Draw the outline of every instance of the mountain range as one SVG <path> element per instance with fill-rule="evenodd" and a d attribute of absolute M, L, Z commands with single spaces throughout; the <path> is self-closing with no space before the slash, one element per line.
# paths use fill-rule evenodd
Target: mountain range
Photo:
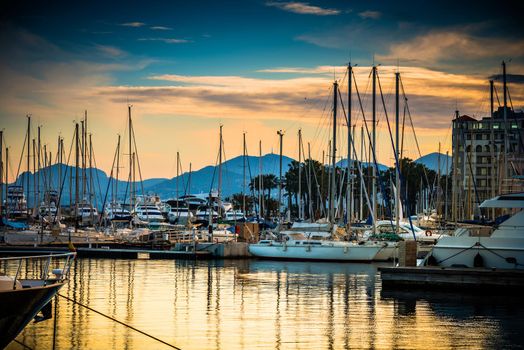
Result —
<path fill-rule="evenodd" d="M 98 207 L 110 200 L 113 193 L 118 189 L 118 198 L 122 200 L 129 196 L 129 183 L 121 177 L 117 187 L 115 178 L 110 178 L 106 172 L 95 168 L 87 168 L 86 173 L 88 180 L 85 186 L 85 197 L 91 192 L 96 194 Z M 180 175 L 178 179 L 178 194 L 207 194 L 212 190 L 216 190 L 218 186 L 218 165 L 210 165 L 201 169 Z M 55 164 L 47 168 L 40 170 L 40 189 L 44 188 L 44 182 L 51 185 L 49 187 L 56 189 L 63 188 L 61 200 L 62 205 L 67 205 L 73 197 L 75 189 L 75 168 L 63 164 L 59 165 Z M 242 191 L 243 183 L 244 161 L 243 156 L 238 156 L 223 163 L 222 168 L 222 195 L 226 197 Z M 156 194 L 165 199 L 172 197 L 177 197 L 177 177 L 169 179 L 165 178 L 144 179 L 141 183 L 135 183 L 136 194 Z M 272 153 L 262 156 L 262 174 L 273 174 L 279 177 L 279 155 Z M 257 176 L 260 172 L 260 166 L 259 157 L 250 156 L 246 158 L 246 181 L 248 186 L 250 178 Z M 439 153 L 431 153 L 414 161 L 423 164 L 428 168 L 437 171 Z M 30 192 L 28 200 L 28 206 L 33 207 L 35 183 L 37 174 L 29 173 L 29 186 Z M 451 167 L 451 158 L 441 153 L 440 158 L 441 174 L 446 173 L 446 157 L 448 157 L 448 166 Z M 285 173 L 293 159 L 284 155 L 282 161 L 283 168 L 282 172 Z M 17 183 L 26 186 L 28 173 L 24 172 L 17 178 Z M 344 159 L 337 163 L 337 166 L 345 167 L 348 161 Z M 382 171 L 389 168 L 382 164 L 378 164 L 378 168 Z M 82 193 L 83 185 L 79 180 L 79 192 Z M 62 184 L 58 180 L 60 172 L 62 179 Z M 80 169 L 79 178 L 83 175 Z M 364 163 L 365 167 L 369 163 Z"/>

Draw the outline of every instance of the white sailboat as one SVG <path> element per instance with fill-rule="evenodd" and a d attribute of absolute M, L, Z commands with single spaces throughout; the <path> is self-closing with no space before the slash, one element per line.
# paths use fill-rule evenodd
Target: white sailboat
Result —
<path fill-rule="evenodd" d="M 329 226 L 330 239 L 324 239 L 316 233 L 320 233 L 320 225 L 314 235 L 313 232 L 290 231 L 280 232 L 280 239 L 261 240 L 255 244 L 250 244 L 248 248 L 250 253 L 255 256 L 263 258 L 282 259 L 309 260 L 361 261 L 372 261 L 375 257 L 384 247 L 384 243 L 371 241 L 365 242 L 356 242 L 340 241 L 333 239 L 336 228 L 334 224 L 335 220 L 335 202 L 334 197 L 335 187 L 335 183 L 334 179 L 336 166 L 336 127 L 338 84 L 335 80 L 333 87 L 334 94 L 333 109 L 333 126 L 332 175 L 333 177 L 330 197 Z M 282 133 L 279 131 L 280 139 L 280 148 L 282 154 Z"/>

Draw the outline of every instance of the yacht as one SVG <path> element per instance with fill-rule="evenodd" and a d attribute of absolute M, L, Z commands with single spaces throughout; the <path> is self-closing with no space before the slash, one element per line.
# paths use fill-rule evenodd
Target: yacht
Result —
<path fill-rule="evenodd" d="M 167 215 L 169 223 L 173 224 L 186 225 L 187 223 L 193 216 L 189 209 L 187 202 L 181 199 L 170 199 L 165 202 L 169 208 Z"/>
<path fill-rule="evenodd" d="M 164 222 L 165 219 L 160 210 L 156 205 L 152 204 L 136 204 L 133 214 L 139 221 L 151 223 L 158 222 Z"/>
<path fill-rule="evenodd" d="M 71 265 L 75 257 L 76 253 L 59 254 L 38 256 L 0 258 L 0 262 L 3 272 L 11 271 L 13 275 L 0 274 L 0 349 L 5 348 L 24 328 L 33 319 L 37 322 L 43 321 L 52 317 L 51 299 L 57 294 L 59 290 L 67 281 Z M 40 266 L 43 270 L 34 270 L 30 267 Z M 57 266 L 53 270 L 49 272 L 50 266 Z M 42 316 L 38 315 L 41 311 Z"/>
<path fill-rule="evenodd" d="M 24 218 L 28 215 L 27 202 L 24 193 L 23 187 L 18 185 L 12 185 L 8 186 L 6 198 L 4 202 L 4 208 L 6 217 L 15 219 Z"/>
<path fill-rule="evenodd" d="M 230 210 L 226 212 L 224 217 L 224 221 L 229 222 L 245 222 L 246 220 L 246 218 L 243 212 L 239 210 Z"/>
<path fill-rule="evenodd" d="M 77 216 L 82 225 L 92 225 L 98 222 L 98 209 L 86 201 L 82 201 L 82 202 L 77 204 L 76 213 Z"/>
<path fill-rule="evenodd" d="M 459 228 L 455 231 L 453 236 L 443 237 L 439 239 L 423 263 L 427 265 L 434 265 L 446 267 L 479 267 L 509 269 L 524 269 L 524 193 L 512 193 L 498 196 L 483 202 L 479 208 L 493 208 L 511 213 L 507 219 L 494 227 L 474 228 Z"/>
<path fill-rule="evenodd" d="M 104 216 L 106 220 L 115 221 L 122 221 L 129 222 L 132 218 L 131 213 L 120 204 L 120 203 L 117 202 L 107 203 L 105 210 L 104 211 Z"/>

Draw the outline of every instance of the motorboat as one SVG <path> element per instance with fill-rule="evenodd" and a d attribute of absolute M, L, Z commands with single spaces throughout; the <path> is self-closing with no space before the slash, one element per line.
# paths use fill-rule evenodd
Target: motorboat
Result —
<path fill-rule="evenodd" d="M 406 240 L 414 240 L 421 242 L 433 244 L 436 240 L 440 239 L 443 235 L 434 230 L 424 230 L 412 223 L 403 221 L 399 221 L 399 231 L 398 235 L 401 239 Z M 376 235 L 392 234 L 396 234 L 396 224 L 395 220 L 381 220 L 377 221 L 376 228 Z M 364 238 L 368 238 L 373 236 L 373 231 L 370 229 L 364 231 L 363 236 Z"/>
<path fill-rule="evenodd" d="M 33 319 L 38 322 L 51 318 L 52 310 L 50 303 L 52 298 L 56 295 L 62 286 L 67 282 L 71 265 L 77 253 L 64 253 L 51 255 L 0 258 L 0 263 L 4 274 L 0 273 L 0 348 L 5 348 L 24 328 Z M 42 312 L 42 316 L 37 315 Z"/>
<path fill-rule="evenodd" d="M 452 236 L 443 237 L 439 239 L 424 261 L 425 265 L 434 265 L 446 267 L 479 267 L 509 269 L 524 269 L 524 193 L 511 193 L 497 196 L 481 203 L 480 209 L 493 209 L 507 212 L 507 218 L 497 225 L 471 228 L 466 227 L 458 228 Z"/>
<path fill-rule="evenodd" d="M 224 221 L 233 223 L 234 222 L 245 222 L 246 220 L 246 218 L 243 212 L 239 210 L 230 210 L 226 212 L 224 216 Z"/>
<path fill-rule="evenodd" d="M 165 219 L 160 210 L 156 205 L 152 204 L 137 204 L 133 213 L 134 216 L 139 220 L 143 222 L 151 223 L 156 222 L 164 222 Z"/>

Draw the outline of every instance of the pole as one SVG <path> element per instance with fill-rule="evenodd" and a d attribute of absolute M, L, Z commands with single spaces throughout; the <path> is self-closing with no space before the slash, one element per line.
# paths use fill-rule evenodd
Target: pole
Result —
<path fill-rule="evenodd" d="M 3 201 L 4 189 L 3 187 L 4 183 L 3 168 L 4 170 L 3 161 L 3 130 L 0 130 L 0 218 L 2 217 L 3 209 Z"/>
<path fill-rule="evenodd" d="M 312 169 L 312 162 L 311 155 L 310 144 L 308 141 L 308 158 L 309 162 L 308 171 L 308 182 L 309 210 L 309 218 L 312 223 L 314 218 L 313 207 L 313 203 L 312 198 L 313 200 L 312 191 L 312 175 L 311 177 Z"/>
<path fill-rule="evenodd" d="M 363 218 L 363 209 L 364 205 L 363 198 L 363 190 L 365 185 L 364 180 L 363 182 L 364 178 L 363 175 L 360 180 L 360 184 L 361 184 L 360 188 L 359 197 L 359 205 L 360 203 L 359 212 L 359 219 L 362 220 Z M 361 165 L 363 160 L 364 146 L 364 128 L 361 124 L 361 132 L 360 139 L 361 137 L 360 148 L 360 163 Z"/>
<path fill-rule="evenodd" d="M 376 157 L 376 95 L 376 73 L 377 69 L 376 66 L 373 66 L 372 71 L 372 142 L 373 156 Z M 372 182 L 373 214 L 373 233 L 375 234 L 377 233 L 376 229 L 377 207 L 377 200 L 376 179 L 377 175 L 375 166 L 372 166 Z M 377 161 L 374 158 L 373 161 Z"/>
<path fill-rule="evenodd" d="M 400 152 L 400 147 L 399 128 L 400 120 L 399 103 L 400 105 L 399 96 L 399 87 L 400 73 L 396 71 L 395 76 L 395 98 L 396 126 L 395 130 L 396 142 L 395 146 L 396 168 L 396 196 L 395 201 L 396 203 L 395 208 L 396 224 L 395 231 L 398 236 L 400 232 L 400 206 L 401 208 L 400 193 L 401 188 L 400 181 L 400 158 L 399 160 Z"/>
<path fill-rule="evenodd" d="M 282 222 L 282 216 L 280 212 L 281 208 L 282 188 L 282 160 L 283 144 L 283 140 L 284 132 L 280 129 L 277 133 L 279 136 L 280 151 L 279 162 L 279 183 L 278 187 L 279 191 L 278 200 L 278 206 L 277 211 L 279 222 L 278 230 L 282 229 L 281 228 Z"/>
<path fill-rule="evenodd" d="M 132 142 L 132 130 L 131 105 L 128 105 L 128 121 L 129 135 L 128 139 L 129 145 L 128 149 L 129 153 L 129 169 L 130 191 L 130 197 L 129 202 L 130 210 L 131 212 L 134 208 L 134 197 L 133 199 L 134 194 L 133 171 L 133 165 Z"/>
<path fill-rule="evenodd" d="M 330 210 L 329 216 L 331 225 L 334 225 L 335 221 L 335 199 L 336 177 L 336 143 L 337 115 L 338 84 L 336 80 L 333 84 L 334 97 L 333 98 L 333 130 L 332 155 L 332 170 L 331 175 L 330 198 L 329 208 Z"/>
<path fill-rule="evenodd" d="M 5 207 L 6 214 L 6 219 L 10 218 L 9 217 L 9 204 L 7 203 L 8 187 L 9 179 L 8 175 L 9 165 L 9 149 L 7 146 L 5 150 L 6 152 L 5 171 L 5 179 L 6 179 L 5 184 L 5 188 L 6 208 Z"/>
<path fill-rule="evenodd" d="M 243 179 L 242 200 L 242 209 L 244 216 L 246 213 L 246 197 L 245 199 L 246 193 L 246 134 L 244 131 L 243 136 Z"/>
<path fill-rule="evenodd" d="M 263 191 L 262 187 L 263 183 L 262 178 L 262 144 L 260 139 L 259 142 L 259 165 L 258 186 L 258 196 L 259 214 L 261 219 L 263 217 L 262 206 L 262 201 Z"/>
<path fill-rule="evenodd" d="M 299 165 L 298 174 L 298 216 L 299 220 L 303 220 L 303 216 L 302 195 L 302 164 L 302 154 L 301 150 L 302 140 L 302 130 L 300 129 L 298 130 L 299 146 L 298 144 L 299 152 L 299 162 L 298 167 Z"/>
<path fill-rule="evenodd" d="M 78 123 L 75 123 L 75 211 L 74 209 L 75 217 L 75 232 L 77 232 L 79 224 L 78 219 L 78 202 L 79 198 L 78 194 L 79 188 L 78 180 L 79 162 L 79 127 Z"/>
<path fill-rule="evenodd" d="M 348 118 L 347 127 L 348 137 L 347 164 L 347 176 L 346 211 L 346 221 L 349 235 L 351 232 L 351 227 L 350 223 L 352 218 L 353 211 L 352 200 L 353 194 L 352 171 L 353 166 L 352 165 L 351 153 L 352 135 L 351 127 L 352 129 L 352 67 L 350 61 L 348 67 Z"/>
<path fill-rule="evenodd" d="M 27 165 L 26 184 L 26 188 L 27 186 L 26 193 L 27 193 L 26 197 L 27 203 L 29 200 L 29 183 L 30 177 L 29 179 L 30 169 L 30 143 L 31 145 L 30 138 L 31 117 L 32 116 L 28 115 L 27 116 L 28 123 L 27 130 Z M 26 215 L 28 221 L 29 219 L 29 212 L 27 207 L 26 209 Z"/>
<path fill-rule="evenodd" d="M 118 190 L 119 172 L 119 165 L 120 147 L 120 135 L 118 135 L 117 149 L 116 170 L 115 192 L 115 195 L 112 201 L 116 203 L 118 200 Z"/>
<path fill-rule="evenodd" d="M 504 122 L 504 153 L 503 151 L 504 159 L 504 166 L 503 173 L 504 181 L 508 175 L 508 171 L 507 156 L 510 152 L 508 140 L 508 135 L 507 116 L 508 112 L 507 111 L 507 88 L 506 69 L 506 65 L 504 61 L 502 61 L 503 75 L 503 98 L 504 108 L 503 112 Z"/>

